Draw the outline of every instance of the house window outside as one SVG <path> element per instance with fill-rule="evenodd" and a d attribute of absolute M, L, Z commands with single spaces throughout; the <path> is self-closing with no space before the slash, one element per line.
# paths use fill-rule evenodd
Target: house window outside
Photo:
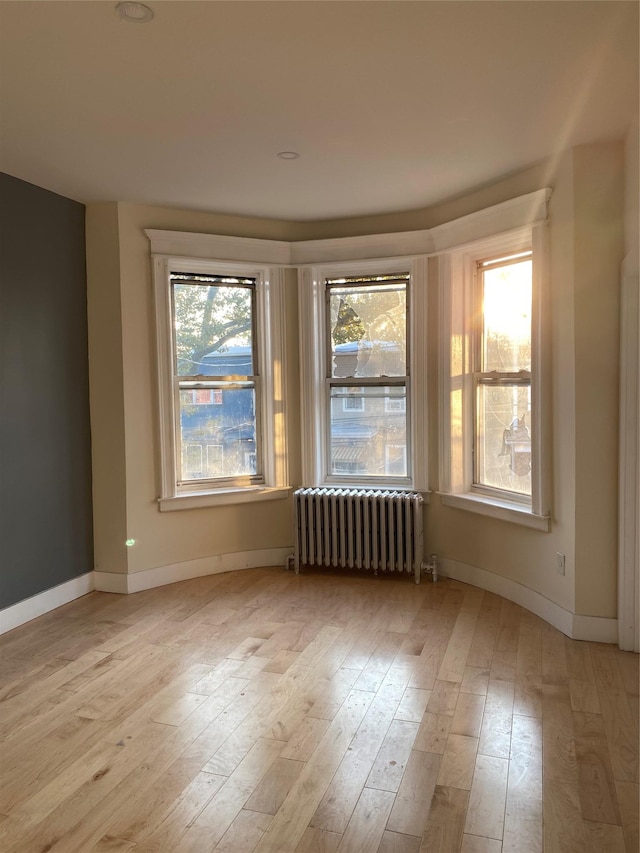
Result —
<path fill-rule="evenodd" d="M 365 409 L 365 405 L 362 387 L 352 387 L 347 389 L 342 399 L 342 404 L 343 412 L 352 412 L 350 411 L 363 412 Z"/>
<path fill-rule="evenodd" d="M 255 279 L 246 277 L 197 273 L 182 270 L 170 272 L 172 322 L 174 347 L 174 397 L 179 426 L 178 435 L 180 446 L 189 450 L 179 454 L 178 484 L 203 484 L 212 480 L 234 481 L 239 478 L 260 478 L 258 445 L 259 435 L 256 401 L 259 383 L 255 335 Z M 212 463 L 208 449 L 216 446 L 223 449 Z"/>
<path fill-rule="evenodd" d="M 407 482 L 409 475 L 406 454 L 389 469 L 388 447 L 407 446 L 409 427 L 406 408 L 392 404 L 406 399 L 409 385 L 408 366 L 408 272 L 325 279 L 327 369 L 325 382 L 328 411 L 328 474 L 330 478 L 367 478 L 382 482 L 390 478 Z M 354 379 L 361 383 L 355 387 Z"/>

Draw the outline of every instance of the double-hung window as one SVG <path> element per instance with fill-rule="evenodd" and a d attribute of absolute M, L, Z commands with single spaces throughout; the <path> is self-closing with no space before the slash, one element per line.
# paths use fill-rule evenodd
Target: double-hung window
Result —
<path fill-rule="evenodd" d="M 327 344 L 326 377 L 328 478 L 338 481 L 353 474 L 363 478 L 394 477 L 408 482 L 406 452 L 403 457 L 398 456 L 397 447 L 407 447 L 409 429 L 406 408 L 389 411 L 389 402 L 406 401 L 409 386 L 407 328 L 408 328 L 408 273 L 402 272 L 389 275 L 351 276 L 325 279 L 325 334 Z M 392 475 L 387 461 L 392 447 L 397 451 L 394 458 L 402 458 L 404 462 L 396 463 Z"/>
<path fill-rule="evenodd" d="M 476 280 L 477 322 L 474 345 L 474 414 L 473 447 L 474 468 L 473 483 L 475 489 L 501 497 L 506 491 L 513 500 L 531 498 L 531 345 L 532 263 L 531 250 L 506 257 L 485 259 L 476 262 Z"/>
<path fill-rule="evenodd" d="M 227 249 L 225 238 L 147 230 L 152 244 L 158 363 L 160 510 L 188 509 L 201 506 L 285 497 L 288 493 L 288 469 L 286 443 L 284 344 L 284 269 L 244 262 L 219 261 L 202 257 L 218 239 Z M 194 256 L 171 255 L 162 249 L 192 249 Z"/>
<path fill-rule="evenodd" d="M 426 490 L 426 368 L 425 316 L 426 312 L 426 265 L 423 259 L 399 258 L 376 261 L 348 262 L 301 270 L 301 345 L 303 376 L 303 480 L 308 485 L 349 486 Z"/>
<path fill-rule="evenodd" d="M 548 348 L 543 339 L 548 320 L 545 316 L 546 284 L 546 234 L 544 222 L 468 245 L 440 257 L 441 279 L 441 429 L 440 490 L 445 504 L 517 522 L 543 530 L 548 529 L 549 388 L 547 380 Z"/>
<path fill-rule="evenodd" d="M 240 482 L 262 483 L 260 424 L 259 418 L 260 376 L 256 347 L 256 278 L 188 272 L 189 267 L 169 272 L 173 337 L 173 399 L 178 439 L 177 456 L 177 485 L 204 487 L 222 484 L 235 485 Z"/>

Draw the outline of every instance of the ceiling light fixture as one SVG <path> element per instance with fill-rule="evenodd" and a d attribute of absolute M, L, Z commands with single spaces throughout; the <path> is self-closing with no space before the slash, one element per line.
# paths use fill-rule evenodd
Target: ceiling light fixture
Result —
<path fill-rule="evenodd" d="M 300 154 L 294 151 L 282 151 L 277 154 L 277 157 L 284 160 L 294 160 L 299 158 Z"/>
<path fill-rule="evenodd" d="M 154 16 L 153 10 L 142 3 L 125 0 L 125 2 L 118 3 L 115 8 L 121 20 L 133 23 L 146 23 L 152 20 Z"/>

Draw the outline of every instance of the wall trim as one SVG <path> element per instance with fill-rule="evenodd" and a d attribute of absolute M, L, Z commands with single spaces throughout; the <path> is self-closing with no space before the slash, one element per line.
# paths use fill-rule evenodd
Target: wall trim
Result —
<path fill-rule="evenodd" d="M 280 565 L 284 566 L 287 556 L 293 552 L 293 545 L 282 548 L 264 549 L 210 556 L 194 560 L 162 566 L 138 572 L 126 574 L 95 572 L 95 589 L 99 591 L 126 594 L 134 593 L 184 580 L 236 570 Z"/>
<path fill-rule="evenodd" d="M 151 242 L 151 254 L 234 261 L 289 266 L 342 262 L 411 255 L 427 255 L 440 253 L 495 234 L 546 220 L 551 189 L 547 187 L 508 200 L 427 229 L 401 232 L 377 233 L 348 237 L 295 241 L 286 241 L 151 229 L 144 232 Z"/>
<path fill-rule="evenodd" d="M 535 591 L 511 579 L 487 570 L 451 559 L 439 557 L 438 570 L 440 574 L 499 595 L 529 610 L 572 639 L 606 643 L 618 643 L 618 620 L 616 619 L 575 614 Z"/>
<path fill-rule="evenodd" d="M 94 590 L 94 572 L 91 571 L 0 610 L 0 634 L 3 634 L 29 621 L 45 614 Z"/>

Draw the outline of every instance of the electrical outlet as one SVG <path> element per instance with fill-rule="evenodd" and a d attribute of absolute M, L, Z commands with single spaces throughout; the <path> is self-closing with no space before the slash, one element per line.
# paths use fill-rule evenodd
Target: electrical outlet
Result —
<path fill-rule="evenodd" d="M 565 574 L 565 554 L 558 552 L 556 554 L 556 563 L 557 573 L 564 576 Z"/>

